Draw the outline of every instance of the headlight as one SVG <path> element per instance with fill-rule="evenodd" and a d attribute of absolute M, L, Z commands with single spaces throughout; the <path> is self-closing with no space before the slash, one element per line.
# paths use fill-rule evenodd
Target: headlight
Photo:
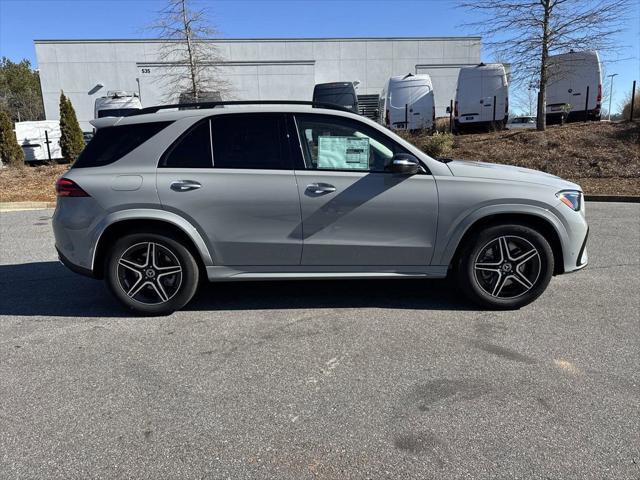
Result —
<path fill-rule="evenodd" d="M 561 201 L 570 208 L 575 211 L 579 211 L 581 209 L 582 197 L 582 193 L 578 191 L 561 191 L 556 194 L 560 201 Z"/>

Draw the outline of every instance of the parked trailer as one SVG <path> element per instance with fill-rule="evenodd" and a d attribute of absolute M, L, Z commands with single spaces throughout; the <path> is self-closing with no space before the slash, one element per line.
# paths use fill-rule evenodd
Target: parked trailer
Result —
<path fill-rule="evenodd" d="M 59 141 L 61 137 L 59 121 L 55 120 L 46 120 L 42 121 L 28 121 L 15 123 L 15 132 L 18 143 L 24 151 L 26 163 L 46 162 L 61 159 L 62 155 Z"/>
<path fill-rule="evenodd" d="M 598 52 L 594 51 L 572 52 L 549 57 L 548 70 L 549 78 L 546 91 L 546 119 L 548 124 L 560 123 L 565 119 L 570 122 L 588 120 L 599 121 L 601 116 L 602 87 L 601 68 Z"/>
<path fill-rule="evenodd" d="M 454 129 L 458 132 L 474 129 L 504 128 L 508 120 L 508 80 L 504 65 L 500 64 L 481 64 L 469 67 L 462 67 L 459 72 L 454 109 Z"/>
<path fill-rule="evenodd" d="M 393 130 L 406 130 L 433 129 L 435 125 L 435 100 L 431 77 L 427 74 L 407 74 L 407 75 L 391 77 L 386 83 L 380 95 L 379 117 L 378 122 Z"/>

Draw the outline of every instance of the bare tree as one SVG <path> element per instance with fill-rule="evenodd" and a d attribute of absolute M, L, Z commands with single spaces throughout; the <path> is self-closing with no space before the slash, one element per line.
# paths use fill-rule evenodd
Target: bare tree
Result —
<path fill-rule="evenodd" d="M 550 69 L 549 56 L 564 53 L 572 49 L 608 51 L 619 49 L 620 45 L 615 42 L 615 35 L 623 30 L 629 17 L 628 12 L 633 0 L 499 0 L 483 1 L 461 0 L 459 5 L 481 16 L 478 21 L 467 24 L 489 40 L 485 43 L 497 57 L 507 59 L 511 63 L 512 81 L 515 85 L 525 86 L 534 81 L 539 89 L 537 108 L 537 129 L 543 131 L 546 127 L 546 86 L 562 73 L 556 69 Z"/>
<path fill-rule="evenodd" d="M 229 83 L 220 75 L 219 66 L 224 59 L 210 39 L 218 33 L 209 22 L 206 9 L 194 7 L 195 0 L 167 0 L 167 5 L 159 12 L 157 21 L 150 26 L 159 38 L 165 41 L 160 48 L 160 55 L 164 63 L 164 69 L 160 79 L 167 87 L 167 97 L 174 100 L 181 96 L 186 97 L 195 103 L 215 91 L 222 95 L 230 92 Z"/>

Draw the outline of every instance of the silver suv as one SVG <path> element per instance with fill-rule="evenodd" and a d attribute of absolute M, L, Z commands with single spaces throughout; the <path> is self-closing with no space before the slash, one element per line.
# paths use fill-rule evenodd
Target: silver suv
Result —
<path fill-rule="evenodd" d="M 587 265 L 587 229 L 581 187 L 549 174 L 526 169 L 478 162 L 433 159 L 377 123 L 345 111 L 291 102 L 254 102 L 226 102 L 225 108 L 199 104 L 196 109 L 177 111 L 173 106 L 145 108 L 139 115 L 94 120 L 98 132 L 69 171 L 57 181 L 58 203 L 53 219 L 56 245 L 61 261 L 74 271 L 105 280 L 110 290 L 126 307 L 143 315 L 167 314 L 186 305 L 195 294 L 200 278 L 217 281 L 298 279 L 393 278 L 442 278 L 453 274 L 459 286 L 474 302 L 489 308 L 515 309 L 531 302 L 544 291 L 553 275 L 574 271 Z"/>

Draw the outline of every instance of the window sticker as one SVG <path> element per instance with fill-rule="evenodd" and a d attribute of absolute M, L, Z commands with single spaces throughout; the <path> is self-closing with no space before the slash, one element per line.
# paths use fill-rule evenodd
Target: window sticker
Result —
<path fill-rule="evenodd" d="M 317 169 L 333 169 L 344 170 L 348 169 L 365 170 L 369 170 L 369 138 L 348 137 L 326 136 L 318 136 L 318 152 Z"/>

